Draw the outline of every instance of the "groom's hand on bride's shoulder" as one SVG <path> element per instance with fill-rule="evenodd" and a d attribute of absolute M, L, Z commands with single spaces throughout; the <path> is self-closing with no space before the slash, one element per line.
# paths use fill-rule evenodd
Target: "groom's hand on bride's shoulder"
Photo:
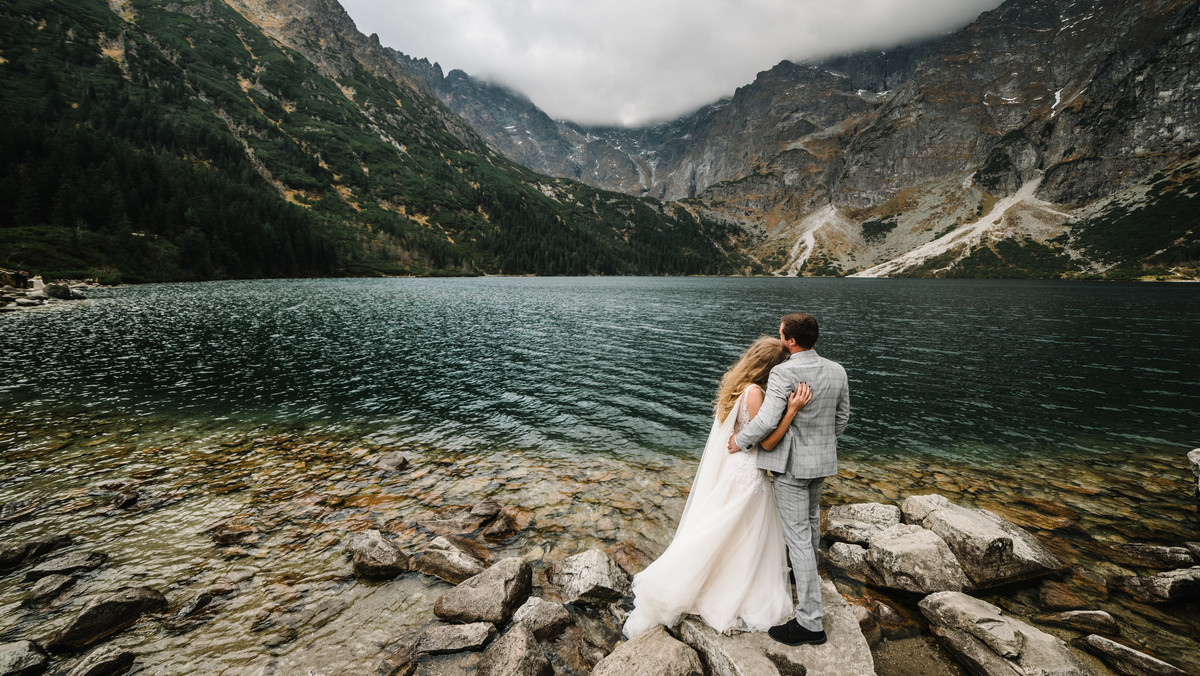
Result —
<path fill-rule="evenodd" d="M 741 449 L 737 444 L 735 440 L 735 435 L 731 435 L 728 442 L 727 447 L 729 453 L 738 453 Z"/>

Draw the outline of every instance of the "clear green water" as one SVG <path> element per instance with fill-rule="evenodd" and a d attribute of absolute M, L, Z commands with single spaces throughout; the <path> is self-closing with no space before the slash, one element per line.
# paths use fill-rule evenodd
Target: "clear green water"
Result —
<path fill-rule="evenodd" d="M 708 424 L 713 383 L 754 336 L 773 333 L 782 311 L 811 311 L 823 324 L 818 352 L 845 364 L 852 380 L 852 421 L 841 448 L 843 475 L 832 481 L 825 502 L 891 501 L 936 490 L 959 502 L 987 507 L 1032 530 L 1073 563 L 1112 577 L 1150 572 L 1112 564 L 1106 547 L 1128 541 L 1173 544 L 1200 539 L 1186 452 L 1200 445 L 1200 288 L 1195 286 L 929 280 L 487 278 L 479 279 L 303 280 L 162 285 L 101 290 L 86 302 L 0 316 L 8 343 L 0 355 L 0 503 L 29 503 L 30 514 L 0 526 L 5 541 L 51 532 L 73 532 L 80 548 L 109 553 L 108 565 L 81 579 L 75 596 L 50 612 L 34 613 L 18 607 L 28 586 L 17 572 L 0 578 L 0 640 L 43 638 L 65 622 L 88 594 L 131 584 L 152 584 L 175 605 L 218 583 L 234 586 L 210 621 L 184 634 L 147 622 L 113 640 L 133 647 L 146 673 L 186 673 L 198 663 L 209 673 L 357 673 L 434 621 L 430 607 L 445 585 L 415 573 L 388 584 L 357 584 L 349 573 L 343 539 L 354 530 L 384 526 L 414 552 L 431 537 L 408 523 L 421 511 L 492 498 L 526 511 L 532 526 L 495 550 L 546 562 L 627 539 L 653 556 L 670 540 Z M 1125 635 L 1189 670 L 1200 671 L 1196 606 L 1146 608 L 1114 590 L 1094 600 L 1122 620 Z M 236 546 L 217 546 L 204 529 L 227 518 L 253 528 L 253 539 Z M 396 476 L 371 469 L 374 455 L 403 449 L 414 464 Z M 112 510 L 111 481 L 129 482 L 143 496 L 132 510 Z M 1013 612 L 1037 613 L 1037 586 L 1014 595 Z"/>

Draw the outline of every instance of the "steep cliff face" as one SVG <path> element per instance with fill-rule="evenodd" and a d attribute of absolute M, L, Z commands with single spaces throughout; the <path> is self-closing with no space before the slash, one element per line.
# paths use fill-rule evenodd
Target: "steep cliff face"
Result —
<path fill-rule="evenodd" d="M 1196 267 L 1198 233 L 1182 214 L 1191 201 L 1200 95 L 1198 3 L 1173 0 L 1011 0 L 957 32 L 926 43 L 880 53 L 850 55 L 812 64 L 781 63 L 726 99 L 679 120 L 641 129 L 595 129 L 553 122 L 527 101 L 459 74 L 430 82 L 431 90 L 486 137 L 490 145 L 527 166 L 601 187 L 668 200 L 695 198 L 697 210 L 743 227 L 754 236 L 749 252 L 782 274 L 1065 275 L 1106 272 L 1135 275 L 1143 268 Z M 1112 235 L 1123 227 L 1133 230 L 1128 238 Z"/>

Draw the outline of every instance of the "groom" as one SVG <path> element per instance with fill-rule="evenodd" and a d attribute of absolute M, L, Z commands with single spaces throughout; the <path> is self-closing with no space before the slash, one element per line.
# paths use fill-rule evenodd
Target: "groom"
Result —
<path fill-rule="evenodd" d="M 846 427 L 849 417 L 848 379 L 841 364 L 820 357 L 813 349 L 820 333 L 815 318 L 805 313 L 792 313 L 781 318 L 779 336 L 790 354 L 789 359 L 771 369 L 763 404 L 758 413 L 740 433 L 730 438 L 728 448 L 731 453 L 751 448 L 775 429 L 782 417 L 790 392 L 805 382 L 812 388 L 812 398 L 796 415 L 782 440 L 770 451 L 758 449 L 758 467 L 773 473 L 777 502 L 799 600 L 794 617 L 784 624 L 770 628 L 769 635 L 776 640 L 789 645 L 825 643 L 821 587 L 817 571 L 817 552 L 820 536 L 820 496 L 825 478 L 837 473 L 836 442 Z"/>

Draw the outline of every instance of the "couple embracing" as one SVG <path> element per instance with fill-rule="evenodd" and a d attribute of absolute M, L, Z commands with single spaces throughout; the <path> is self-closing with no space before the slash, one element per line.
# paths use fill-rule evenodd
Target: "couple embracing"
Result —
<path fill-rule="evenodd" d="M 782 316 L 778 338 L 759 338 L 723 377 L 717 395 L 715 420 L 674 538 L 664 553 L 633 580 L 634 606 L 623 628 L 630 639 L 660 624 L 672 627 L 685 614 L 694 613 L 720 632 L 769 630 L 770 637 L 789 645 L 824 643 L 823 610 L 816 560 L 820 533 L 820 496 L 825 478 L 837 473 L 836 445 L 849 419 L 848 381 L 843 366 L 817 355 L 818 324 L 810 314 L 795 313 Z M 788 559 L 794 575 L 798 602 L 794 604 L 788 577 Z"/>

